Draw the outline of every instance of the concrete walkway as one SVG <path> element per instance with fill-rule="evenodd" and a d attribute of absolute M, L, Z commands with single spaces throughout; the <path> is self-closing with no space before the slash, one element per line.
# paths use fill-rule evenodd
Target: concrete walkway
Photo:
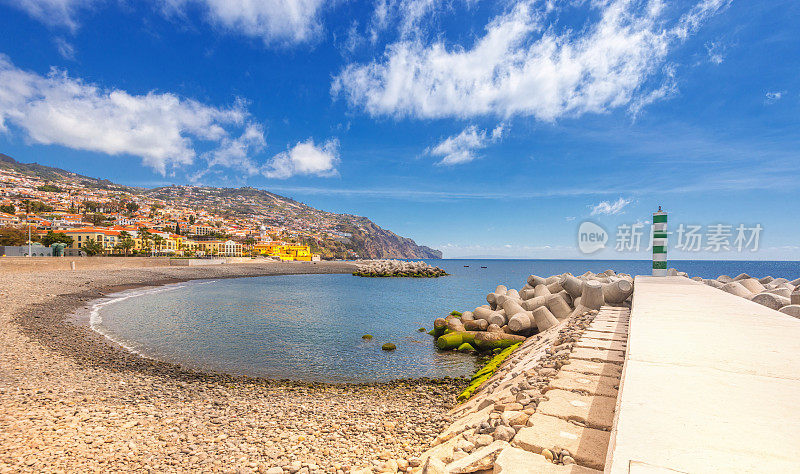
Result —
<path fill-rule="evenodd" d="M 687 472 L 749 472 L 779 473 L 800 472 L 800 320 L 683 277 L 637 277 L 624 371 L 606 468 L 606 473 Z"/>

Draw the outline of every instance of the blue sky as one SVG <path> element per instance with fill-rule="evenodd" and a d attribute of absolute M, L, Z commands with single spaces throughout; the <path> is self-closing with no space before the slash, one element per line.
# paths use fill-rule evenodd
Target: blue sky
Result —
<path fill-rule="evenodd" d="M 35 161 L 131 185 L 200 184 L 220 186 L 255 186 L 292 197 L 321 209 L 364 215 L 395 232 L 444 251 L 446 256 L 582 258 L 576 247 L 578 225 L 588 218 L 607 229 L 613 242 L 591 258 L 647 258 L 646 244 L 637 252 L 617 253 L 613 241 L 619 224 L 646 223 L 659 204 L 670 212 L 670 224 L 763 226 L 757 252 L 670 252 L 683 258 L 800 259 L 796 212 L 800 183 L 800 4 L 793 1 L 754 2 L 715 0 L 680 2 L 606 0 L 586 1 L 376 0 L 372 1 L 180 0 L 130 2 L 122 0 L 0 0 L 0 151 L 23 161 Z"/>

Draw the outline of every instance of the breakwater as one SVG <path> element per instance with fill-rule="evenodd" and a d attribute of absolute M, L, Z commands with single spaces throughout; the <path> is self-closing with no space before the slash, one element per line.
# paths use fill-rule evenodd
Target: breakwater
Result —
<path fill-rule="evenodd" d="M 771 276 L 767 276 L 760 278 L 754 278 L 744 272 L 734 277 L 726 275 L 721 275 L 715 279 L 703 279 L 699 277 L 693 277 L 692 279 L 734 295 L 741 297 L 796 318 L 800 318 L 800 278 L 790 281 L 785 278 L 775 278 Z"/>
<path fill-rule="evenodd" d="M 435 278 L 448 275 L 443 269 L 428 264 L 422 261 L 382 260 L 378 260 L 359 264 L 357 269 L 353 274 L 354 276 L 367 277 L 399 277 L 422 278 Z"/>
<path fill-rule="evenodd" d="M 592 310 L 597 310 L 604 305 L 621 305 L 627 302 L 633 291 L 633 278 L 627 274 L 618 274 L 611 269 L 599 274 L 588 272 L 578 276 L 567 273 L 546 278 L 531 274 L 520 290 L 510 289 L 503 285 L 498 285 L 494 291 L 486 295 L 487 304 L 462 313 L 456 312 L 434 321 L 434 329 L 429 333 L 437 338 L 436 347 L 441 350 L 478 351 L 500 350 L 524 341 L 529 337 L 542 332 L 573 316 Z"/>
<path fill-rule="evenodd" d="M 548 472 L 596 473 L 604 468 L 626 347 L 633 283 L 631 276 L 608 270 L 597 274 L 588 272 L 578 277 L 568 273 L 544 278 L 532 274 L 520 291 L 500 285 L 486 296 L 487 304 L 463 313 L 456 312 L 436 320 L 433 333 L 440 349 L 466 350 L 468 345 L 479 351 L 492 351 L 498 354 L 474 375 L 469 386 L 458 397 L 460 403 L 449 412 L 451 423 L 436 438 L 429 449 L 409 465 L 411 472 L 436 473 L 493 472 L 497 473 Z M 376 462 L 373 469 L 362 472 L 392 472 L 393 464 Z M 521 326 L 509 324 L 524 318 Z"/>

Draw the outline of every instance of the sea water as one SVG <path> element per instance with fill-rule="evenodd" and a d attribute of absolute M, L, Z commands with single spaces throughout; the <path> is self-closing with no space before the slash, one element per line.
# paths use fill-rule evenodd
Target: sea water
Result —
<path fill-rule="evenodd" d="M 578 275 L 587 271 L 600 272 L 610 268 L 618 272 L 648 275 L 651 265 L 649 261 L 542 260 L 427 260 L 432 264 L 444 268 L 451 276 L 432 279 L 400 278 L 362 278 L 346 274 L 298 275 L 192 281 L 149 290 L 132 290 L 103 300 L 92 310 L 91 327 L 127 348 L 145 356 L 176 363 L 194 369 L 282 379 L 339 382 L 372 382 L 403 378 L 466 376 L 476 371 L 476 359 L 473 355 L 436 351 L 432 337 L 418 329 L 431 329 L 434 318 L 446 316 L 451 310 L 466 311 L 485 303 L 485 296 L 499 284 L 520 290 L 529 274 L 546 276 L 568 272 Z M 714 277 L 724 273 L 733 276 L 743 272 L 756 276 L 772 275 L 793 279 L 800 276 L 800 262 L 744 262 L 676 261 L 669 264 L 693 276 Z M 398 348 L 391 352 L 381 351 L 381 344 L 393 342 Z M 361 339 L 366 333 L 374 337 L 369 341 Z"/>

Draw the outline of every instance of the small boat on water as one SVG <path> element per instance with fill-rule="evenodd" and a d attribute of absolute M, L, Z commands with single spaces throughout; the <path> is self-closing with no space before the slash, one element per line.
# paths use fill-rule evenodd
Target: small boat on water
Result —
<path fill-rule="evenodd" d="M 485 269 L 488 267 L 486 266 L 482 266 L 479 268 Z"/>
<path fill-rule="evenodd" d="M 469 268 L 469 265 L 464 265 L 464 268 Z"/>

